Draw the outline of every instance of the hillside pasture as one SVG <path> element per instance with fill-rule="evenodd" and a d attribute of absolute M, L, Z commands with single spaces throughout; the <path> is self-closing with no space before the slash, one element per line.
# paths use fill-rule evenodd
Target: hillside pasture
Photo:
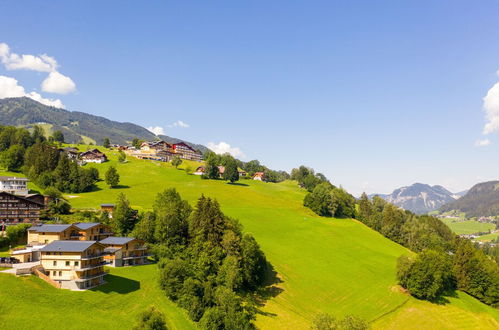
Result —
<path fill-rule="evenodd" d="M 108 166 L 116 166 L 121 177 L 120 188 L 110 189 L 102 180 L 92 192 L 65 196 L 75 209 L 98 209 L 101 203 L 113 203 L 119 193 L 125 193 L 133 206 L 141 210 L 150 209 L 157 193 L 174 186 L 193 206 L 201 194 L 218 199 L 225 214 L 240 219 L 246 232 L 252 233 L 260 244 L 275 272 L 263 294 L 256 321 L 257 327 L 265 329 L 308 329 L 313 318 L 318 312 L 327 312 L 337 317 L 353 314 L 372 322 L 374 328 L 400 328 L 397 324 L 404 324 L 407 329 L 419 329 L 425 325 L 435 325 L 435 328 L 463 328 L 490 329 L 499 328 L 499 316 L 497 311 L 460 292 L 440 304 L 419 301 L 411 297 L 397 286 L 395 277 L 397 257 L 412 253 L 355 220 L 320 218 L 303 206 L 304 191 L 291 181 L 274 184 L 244 179 L 234 184 L 218 180 L 204 180 L 197 176 L 188 174 L 184 169 L 197 167 L 197 162 L 184 162 L 177 170 L 169 164 L 129 158 L 124 164 L 117 161 L 117 151 L 98 147 L 109 155 L 110 161 L 103 164 L 86 164 L 98 168 L 102 178 Z M 79 317 L 70 308 L 79 308 L 72 295 L 81 294 L 88 299 L 84 306 L 91 311 L 97 308 L 109 308 L 108 323 L 96 313 L 96 323 L 102 328 L 118 328 L 151 302 L 147 296 L 154 295 L 153 303 L 161 304 L 162 309 L 169 317 L 169 323 L 179 327 L 184 325 L 183 313 L 159 292 L 144 291 L 140 290 L 123 294 L 119 300 L 105 299 L 96 293 L 57 293 L 49 299 L 60 302 L 69 311 L 51 316 L 55 325 L 80 321 Z M 8 282 L 0 280 L 0 298 L 4 286 L 23 293 L 22 288 L 29 288 L 23 295 L 31 295 L 30 290 L 44 294 L 38 279 L 12 278 Z M 154 275 L 141 274 L 153 268 L 134 267 L 130 274 L 128 269 L 113 270 L 111 274 L 133 279 L 143 276 L 154 282 Z M 10 297 L 11 293 L 4 293 L 17 309 L 10 312 L 21 314 L 31 311 L 31 305 Z M 113 313 L 119 307 L 121 320 L 117 320 Z M 125 315 L 132 307 L 133 313 Z"/>
<path fill-rule="evenodd" d="M 440 219 L 449 226 L 455 233 L 459 235 L 464 234 L 473 234 L 481 232 L 487 232 L 495 229 L 495 225 L 491 223 L 482 223 L 475 220 L 466 220 L 464 221 L 459 219 L 449 218 Z"/>

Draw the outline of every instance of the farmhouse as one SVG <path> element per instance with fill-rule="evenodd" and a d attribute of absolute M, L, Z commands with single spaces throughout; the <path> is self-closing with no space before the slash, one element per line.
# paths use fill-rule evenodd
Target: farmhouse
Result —
<path fill-rule="evenodd" d="M 107 212 L 110 218 L 112 218 L 112 213 L 113 213 L 115 208 L 115 204 L 101 204 L 101 211 L 106 212 Z"/>
<path fill-rule="evenodd" d="M 205 172 L 205 167 L 203 166 L 199 166 L 193 174 L 196 175 L 203 175 Z"/>
<path fill-rule="evenodd" d="M 265 181 L 265 173 L 263 172 L 258 172 L 254 173 L 254 174 L 252 178 L 254 179 L 252 180 Z"/>
<path fill-rule="evenodd" d="M 44 202 L 39 202 L 45 198 L 39 194 L 20 196 L 5 192 L 0 192 L 0 220 L 7 224 L 24 223 L 35 223 L 39 221 L 40 215 L 40 211 L 45 208 Z M 36 197 L 40 195 L 40 198 Z"/>
<path fill-rule="evenodd" d="M 0 176 L 0 190 L 1 192 L 5 192 L 16 195 L 28 195 L 29 191 L 27 186 L 28 180 L 27 178 L 23 178 L 4 176 Z"/>
<path fill-rule="evenodd" d="M 58 150 L 63 153 L 71 160 L 77 161 L 79 157 L 80 153 L 78 149 L 73 147 L 65 147 L 61 149 Z"/>
<path fill-rule="evenodd" d="M 108 265 L 115 267 L 138 265 L 147 263 L 148 251 L 144 241 L 130 237 L 109 237 L 99 242 L 105 246 L 105 254 L 104 259 Z"/>
<path fill-rule="evenodd" d="M 94 241 L 55 241 L 40 249 L 40 256 L 42 269 L 40 270 L 53 281 L 58 282 L 62 288 L 74 290 L 81 290 L 88 289 L 103 284 L 103 277 L 105 274 L 103 267 L 104 263 L 103 255 L 104 249 L 103 245 Z"/>
<path fill-rule="evenodd" d="M 97 149 L 93 149 L 81 153 L 80 155 L 80 159 L 85 162 L 90 163 L 102 163 L 107 161 L 107 156 L 103 153 L 101 152 Z"/>

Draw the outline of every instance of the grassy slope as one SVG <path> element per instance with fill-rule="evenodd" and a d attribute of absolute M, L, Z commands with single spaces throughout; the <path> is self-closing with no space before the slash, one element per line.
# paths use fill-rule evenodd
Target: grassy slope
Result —
<path fill-rule="evenodd" d="M 480 232 L 486 232 L 495 229 L 495 225 L 490 223 L 481 223 L 477 221 L 473 220 L 460 221 L 456 221 L 453 219 L 445 219 L 444 217 L 443 222 L 446 223 L 457 235 L 464 234 L 472 234 Z"/>
<path fill-rule="evenodd" d="M 176 329 L 191 329 L 195 328 L 183 311 L 163 296 L 157 285 L 157 273 L 155 265 L 111 269 L 111 275 L 107 275 L 105 279 L 108 283 L 94 290 L 83 292 L 76 292 L 56 289 L 35 276 L 17 278 L 9 274 L 0 274 L 0 300 L 2 304 L 2 313 L 0 313 L 0 322 L 2 329 L 131 329 L 136 319 L 138 314 L 150 305 L 154 305 L 165 312 L 169 328 Z"/>
<path fill-rule="evenodd" d="M 460 327 L 471 324 L 479 324 L 474 328 L 490 328 L 491 324 L 498 327 L 499 314 L 494 310 L 463 294 L 443 306 L 418 301 L 401 292 L 395 285 L 395 266 L 397 257 L 409 251 L 390 241 L 356 221 L 319 218 L 302 206 L 303 192 L 292 182 L 269 184 L 253 181 L 240 181 L 241 185 L 232 185 L 219 181 L 202 180 L 198 177 L 173 168 L 167 164 L 131 159 L 129 163 L 119 164 L 115 161 L 116 153 L 110 151 L 111 162 L 99 165 L 86 165 L 99 167 L 102 177 L 106 168 L 111 165 L 117 166 L 124 188 L 108 189 L 102 181 L 98 183 L 99 190 L 69 199 L 73 206 L 79 208 L 97 208 L 102 203 L 114 202 L 119 191 L 126 193 L 133 205 L 142 209 L 150 207 L 156 193 L 170 187 L 176 187 L 183 197 L 193 202 L 202 194 L 215 197 L 219 200 L 225 213 L 240 219 L 246 231 L 253 233 L 282 280 L 272 291 L 275 295 L 262 307 L 256 324 L 263 328 L 308 328 L 310 321 L 317 312 L 324 311 L 340 316 L 347 314 L 356 314 L 370 320 L 377 320 L 374 324 L 375 328 L 395 327 L 399 324 L 405 324 L 407 328 L 417 328 L 423 319 L 437 328 L 449 326 Z M 175 307 L 164 305 L 168 314 L 177 315 Z"/>

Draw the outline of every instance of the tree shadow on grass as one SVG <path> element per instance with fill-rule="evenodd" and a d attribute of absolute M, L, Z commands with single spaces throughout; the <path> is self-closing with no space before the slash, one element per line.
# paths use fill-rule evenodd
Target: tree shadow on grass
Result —
<path fill-rule="evenodd" d="M 104 293 L 108 293 L 115 292 L 121 294 L 127 294 L 140 289 L 140 282 L 123 277 L 109 274 L 104 277 L 104 279 L 107 283 L 91 290 L 94 291 L 99 291 Z"/>
<path fill-rule="evenodd" d="M 248 187 L 249 185 L 245 183 L 238 183 L 236 182 L 232 183 L 228 182 L 227 184 L 237 186 L 241 186 Z"/>
<path fill-rule="evenodd" d="M 115 185 L 117 186 L 113 186 L 112 189 L 127 189 L 131 187 L 127 185 Z"/>
<path fill-rule="evenodd" d="M 283 281 L 273 267 L 268 261 L 267 263 L 265 280 L 262 287 L 251 297 L 256 313 L 266 316 L 270 316 L 274 317 L 278 315 L 274 313 L 264 312 L 262 309 L 265 305 L 268 300 L 277 296 L 284 291 L 281 287 L 277 286 L 281 283 L 283 283 Z"/>
<path fill-rule="evenodd" d="M 432 303 L 440 305 L 445 305 L 451 302 L 449 301 L 451 300 L 447 299 L 448 297 L 457 298 L 458 296 L 457 291 L 453 290 L 452 291 L 448 291 L 443 294 L 443 295 L 431 300 Z"/>

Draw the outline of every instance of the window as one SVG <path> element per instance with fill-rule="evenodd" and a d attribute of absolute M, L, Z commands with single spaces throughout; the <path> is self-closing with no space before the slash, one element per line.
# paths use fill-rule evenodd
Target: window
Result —
<path fill-rule="evenodd" d="M 53 276 L 56 276 L 57 272 L 55 271 L 53 271 Z"/>
<path fill-rule="evenodd" d="M 59 271 L 59 276 L 62 276 L 62 271 Z"/>
<path fill-rule="evenodd" d="M 74 264 L 74 266 L 79 266 L 79 262 L 77 261 L 75 261 Z"/>
<path fill-rule="evenodd" d="M 70 266 L 70 261 L 66 261 L 66 266 Z"/>
<path fill-rule="evenodd" d="M 56 266 L 57 265 L 57 261 L 53 261 L 53 266 Z"/>

